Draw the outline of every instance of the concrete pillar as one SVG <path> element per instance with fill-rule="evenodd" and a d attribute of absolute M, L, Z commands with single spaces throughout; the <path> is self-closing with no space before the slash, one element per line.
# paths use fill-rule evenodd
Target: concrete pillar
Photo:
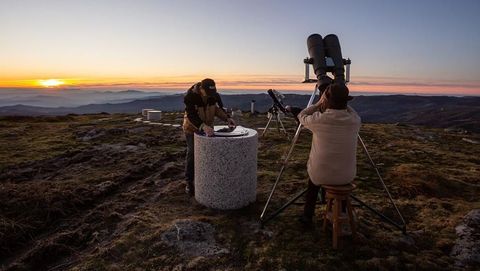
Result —
<path fill-rule="evenodd" d="M 194 141 L 195 171 L 195 199 L 202 205 L 212 208 L 225 210 L 228 209 L 236 209 L 244 207 L 255 201 L 256 197 L 257 175 L 257 150 L 258 136 L 255 130 L 241 127 L 249 132 L 248 134 L 236 137 L 208 137 L 195 134 Z"/>

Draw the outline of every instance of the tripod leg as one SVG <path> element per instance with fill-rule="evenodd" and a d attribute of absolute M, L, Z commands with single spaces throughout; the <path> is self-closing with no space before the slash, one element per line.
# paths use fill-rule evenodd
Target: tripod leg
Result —
<path fill-rule="evenodd" d="M 350 197 L 362 206 L 366 208 L 370 211 L 375 214 L 386 222 L 402 231 L 404 233 L 406 233 L 406 228 L 405 224 L 401 225 L 400 225 L 391 219 L 380 212 L 374 209 L 353 195 L 350 195 Z"/>
<path fill-rule="evenodd" d="M 259 219 L 263 221 L 266 211 L 269 205 L 273 195 L 276 189 L 277 184 L 278 184 L 285 169 L 289 159 L 293 151 L 295 145 L 299 137 L 300 132 L 302 127 L 301 125 L 298 125 L 294 138 L 293 138 L 291 146 L 283 163 L 279 173 L 275 182 L 273 186 L 269 196 Z"/>
<path fill-rule="evenodd" d="M 266 133 L 268 129 L 268 127 L 273 117 L 273 115 L 270 115 L 269 119 L 267 123 L 261 136 L 263 137 Z"/>
<path fill-rule="evenodd" d="M 280 117 L 279 115 L 278 117 L 278 121 L 280 124 L 284 133 L 288 136 L 288 134 Z"/>
<path fill-rule="evenodd" d="M 262 225 L 266 224 L 268 221 L 274 218 L 289 206 L 292 204 L 307 192 L 307 189 L 304 189 L 294 197 L 286 203 L 276 211 L 270 215 L 270 216 L 265 219 L 261 221 Z"/>
<path fill-rule="evenodd" d="M 274 193 L 288 162 L 289 159 L 292 153 L 296 143 L 297 142 L 302 128 L 302 124 L 299 124 L 293 139 L 292 138 L 292 142 L 291 146 L 283 163 L 279 173 L 270 193 L 266 203 L 264 207 L 260 216 L 260 219 L 263 225 L 264 221 L 264 217 L 265 215 Z M 307 107 L 310 106 L 315 98 L 317 92 L 317 88 L 316 86 L 313 92 L 307 105 Z"/>
<path fill-rule="evenodd" d="M 276 114 L 276 122 L 277 132 L 280 132 L 279 118 L 279 114 Z"/>
<path fill-rule="evenodd" d="M 370 155 L 368 151 L 367 147 L 360 136 L 361 135 L 358 135 L 358 139 L 363 148 L 364 151 L 370 161 L 370 163 L 375 170 L 379 179 L 383 186 L 383 188 L 387 194 L 390 201 L 395 209 L 395 210 L 402 221 L 402 225 L 399 225 L 392 220 L 381 213 L 380 213 L 361 201 L 359 199 L 352 196 L 351 197 L 359 203 L 364 206 L 368 209 L 376 214 L 392 225 L 402 230 L 403 233 L 406 233 L 407 229 L 407 224 L 404 219 L 402 214 L 393 200 L 392 196 L 385 183 L 383 180 L 382 175 L 380 175 L 380 171 L 379 171 L 377 166 Z"/>

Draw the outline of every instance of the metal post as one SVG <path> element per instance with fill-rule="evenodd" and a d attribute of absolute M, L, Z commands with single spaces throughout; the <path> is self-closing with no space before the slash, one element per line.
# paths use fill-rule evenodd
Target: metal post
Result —
<path fill-rule="evenodd" d="M 350 82 L 350 67 L 351 61 L 348 57 L 346 67 L 346 83 Z"/>
<path fill-rule="evenodd" d="M 309 81 L 310 77 L 309 76 L 309 69 L 310 71 L 309 64 L 307 63 L 305 63 L 305 81 Z"/>

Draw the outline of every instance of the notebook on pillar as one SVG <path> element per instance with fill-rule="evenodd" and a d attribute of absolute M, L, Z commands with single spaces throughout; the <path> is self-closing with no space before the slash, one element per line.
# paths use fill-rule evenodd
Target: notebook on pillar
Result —
<path fill-rule="evenodd" d="M 236 137 L 248 135 L 248 131 L 245 127 L 239 126 L 232 128 L 228 126 L 222 125 L 224 126 L 214 126 L 214 133 L 216 137 Z"/>

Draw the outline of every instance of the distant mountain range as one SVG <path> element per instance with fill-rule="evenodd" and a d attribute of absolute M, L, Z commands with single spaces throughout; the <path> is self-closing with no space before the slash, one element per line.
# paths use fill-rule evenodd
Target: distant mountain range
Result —
<path fill-rule="evenodd" d="M 421 96 L 401 95 L 384 95 L 380 96 L 357 96 L 350 104 L 359 114 L 364 122 L 381 123 L 400 123 L 448 128 L 458 128 L 476 132 L 480 132 L 480 97 Z M 0 107 L 0 115 L 51 115 L 86 114 L 103 112 L 112 113 L 139 113 L 142 108 L 153 108 L 165 111 L 180 111 L 184 109 L 183 100 L 183 95 L 179 94 L 161 96 L 147 97 L 123 103 L 111 103 L 91 104 L 74 107 L 57 107 L 53 108 L 21 105 L 16 105 Z M 251 100 L 255 100 L 255 109 L 260 112 L 265 112 L 272 106 L 272 101 L 267 94 L 241 94 L 237 95 L 223 95 L 222 99 L 226 107 L 249 112 Z M 295 106 L 304 107 L 308 102 L 311 95 L 285 94 L 284 103 Z"/>
<path fill-rule="evenodd" d="M 68 107 L 73 107 L 95 103 L 123 103 L 154 96 L 158 97 L 166 94 L 165 93 L 159 92 L 147 92 L 134 90 L 114 91 L 102 91 L 75 89 L 63 89 L 59 90 L 55 89 L 47 89 L 0 89 L 0 106 L 9 106 L 21 104 L 22 105 L 45 107 L 57 107 L 61 106 Z"/>

